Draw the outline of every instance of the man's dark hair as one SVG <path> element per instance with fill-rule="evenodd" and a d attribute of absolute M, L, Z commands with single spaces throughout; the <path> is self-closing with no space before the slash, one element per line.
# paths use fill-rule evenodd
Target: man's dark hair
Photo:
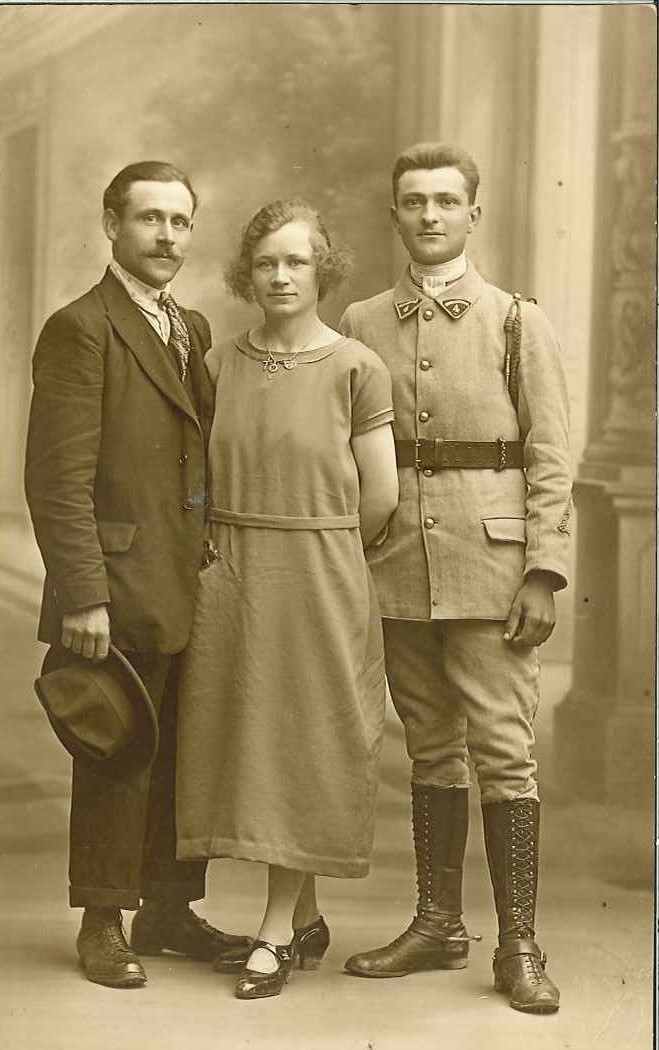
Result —
<path fill-rule="evenodd" d="M 429 170 L 448 167 L 457 168 L 464 177 L 467 187 L 469 203 L 474 205 L 480 178 L 476 163 L 468 152 L 454 145 L 434 142 L 422 142 L 411 146 L 398 155 L 392 173 L 393 200 L 395 205 L 399 180 L 407 170 Z"/>
<path fill-rule="evenodd" d="M 165 182 L 181 182 L 190 193 L 193 203 L 193 214 L 198 204 L 198 198 L 193 189 L 188 175 L 180 169 L 169 163 L 160 161 L 143 161 L 128 165 L 115 176 L 105 191 L 103 197 L 103 210 L 112 210 L 117 216 L 121 216 L 128 199 L 131 187 L 136 182 L 146 181 Z"/>

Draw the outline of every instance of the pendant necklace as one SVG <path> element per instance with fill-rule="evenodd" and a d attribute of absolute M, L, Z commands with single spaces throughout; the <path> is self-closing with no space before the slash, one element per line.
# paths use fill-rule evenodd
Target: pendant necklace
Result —
<path fill-rule="evenodd" d="M 280 364 L 286 372 L 293 369 L 298 365 L 297 355 L 306 351 L 313 340 L 314 336 L 312 336 L 305 345 L 291 357 L 278 361 L 275 358 L 272 349 L 266 344 L 266 348 L 267 354 L 262 366 L 268 380 L 272 380 L 278 372 Z"/>
<path fill-rule="evenodd" d="M 268 379 L 272 379 L 278 371 L 280 363 L 285 370 L 291 370 L 297 366 L 297 360 L 293 358 L 285 359 L 279 362 L 274 358 L 273 353 L 270 348 L 267 348 L 267 355 L 262 366 Z"/>

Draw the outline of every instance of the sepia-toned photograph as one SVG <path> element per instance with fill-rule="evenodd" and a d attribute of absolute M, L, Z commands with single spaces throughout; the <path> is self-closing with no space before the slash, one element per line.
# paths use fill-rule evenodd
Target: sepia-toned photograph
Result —
<path fill-rule="evenodd" d="M 379 1050 L 652 1050 L 656 1034 L 657 14 L 652 3 L 26 3 L 0 2 L 0 618 L 0 1043 L 4 1050 Z"/>

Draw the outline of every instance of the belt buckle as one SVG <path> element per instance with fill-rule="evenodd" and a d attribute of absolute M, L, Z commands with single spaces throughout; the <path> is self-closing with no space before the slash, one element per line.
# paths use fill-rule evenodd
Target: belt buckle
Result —
<path fill-rule="evenodd" d="M 507 450 L 506 441 L 501 438 L 497 438 L 498 454 L 498 463 L 494 470 L 501 471 L 505 469 L 507 464 Z"/>
<path fill-rule="evenodd" d="M 442 469 L 442 461 L 443 439 L 417 439 L 415 441 L 415 459 L 414 466 L 417 471 Z"/>

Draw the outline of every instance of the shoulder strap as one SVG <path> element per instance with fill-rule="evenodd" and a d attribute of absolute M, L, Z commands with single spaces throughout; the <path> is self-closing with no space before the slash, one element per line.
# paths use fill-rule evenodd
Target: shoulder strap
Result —
<path fill-rule="evenodd" d="M 516 411 L 518 407 L 518 399 L 519 395 L 518 378 L 520 360 L 522 333 L 521 295 L 517 292 L 513 294 L 504 324 L 505 340 L 504 375 L 506 386 Z M 530 298 L 526 301 L 537 302 L 536 298 Z"/>

